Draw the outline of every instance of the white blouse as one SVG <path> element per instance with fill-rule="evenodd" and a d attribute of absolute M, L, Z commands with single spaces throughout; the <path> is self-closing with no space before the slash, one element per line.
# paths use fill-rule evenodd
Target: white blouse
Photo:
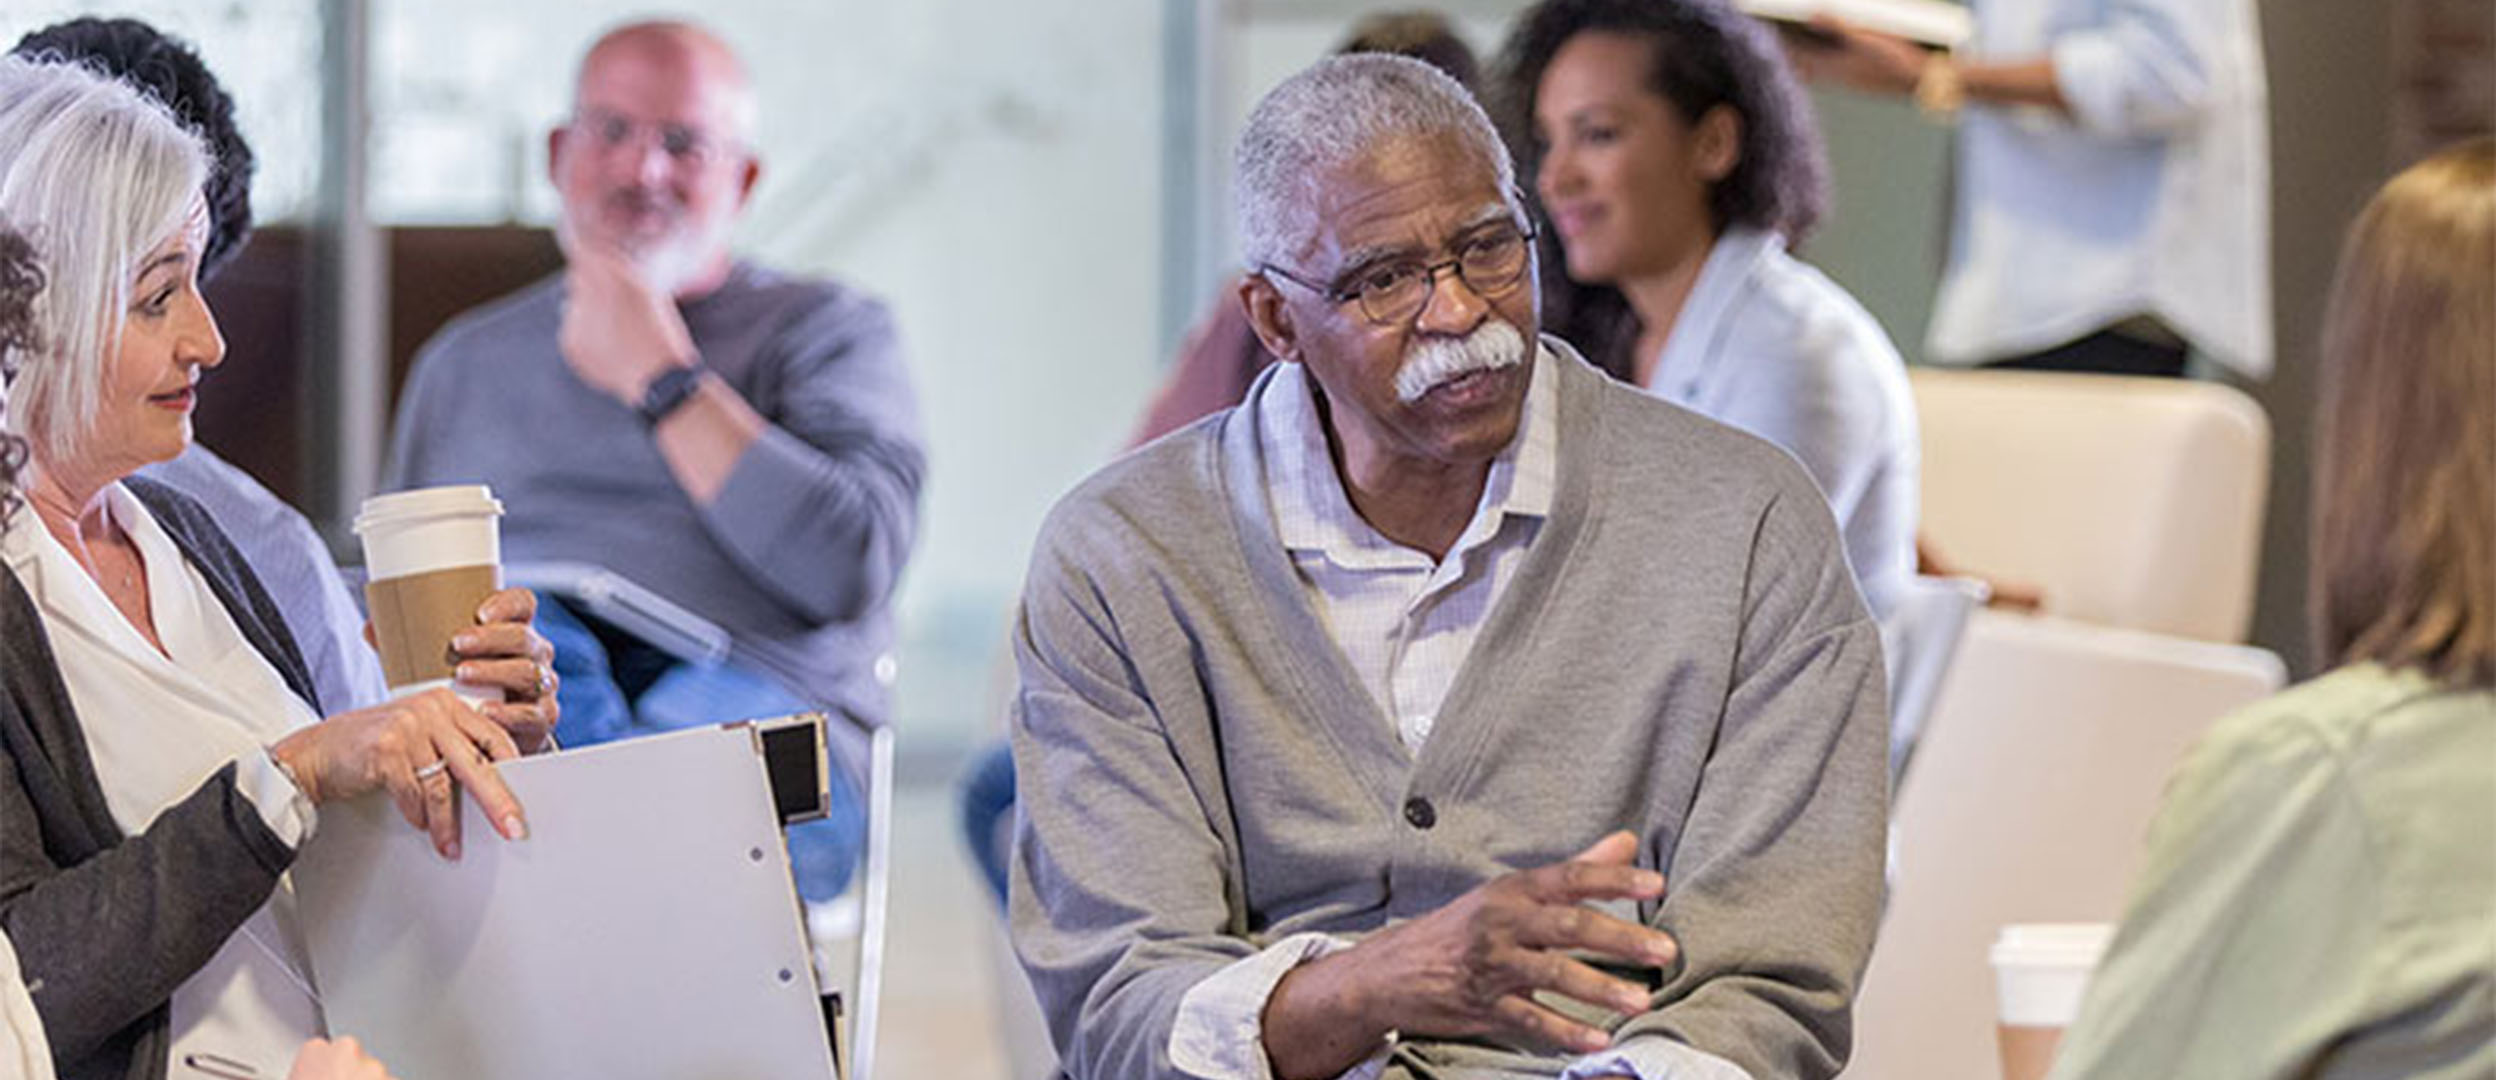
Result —
<path fill-rule="evenodd" d="M 124 835 L 137 834 L 229 762 L 238 764 L 237 785 L 281 841 L 298 847 L 315 823 L 312 807 L 272 760 L 265 746 L 318 718 L 244 636 L 204 577 L 131 493 L 116 483 L 103 492 L 107 513 L 132 539 L 144 563 L 160 654 L 120 612 L 62 544 L 21 504 L 0 535 L 0 548 L 40 614 L 110 811 Z M 274 894 L 171 999 L 171 1062 L 191 1053 L 212 1054 L 282 1071 L 302 1041 L 324 1031 L 288 884 L 282 882 Z"/>
<path fill-rule="evenodd" d="M 1972 0 L 1976 37 L 1966 52 L 1976 60 L 2015 60 L 2050 54 L 2069 117 L 2034 107 L 1970 106 L 1959 117 L 1951 250 L 1929 329 L 1928 358 L 1943 364 L 1973 364 L 2042 350 L 2139 315 L 2154 316 L 2197 349 L 2249 379 L 2265 378 L 2272 366 L 2267 89 L 2256 0 Z"/>
<path fill-rule="evenodd" d="M 0 1080 L 53 1080 L 54 1076 L 48 1044 L 30 995 L 21 977 L 14 950 L 5 935 L 0 935 Z"/>
<path fill-rule="evenodd" d="M 1652 394 L 1770 441 L 1796 458 L 1817 482 L 1839 526 L 1849 563 L 1873 615 L 1887 619 L 1915 571 L 1914 539 L 1919 515 L 1920 443 L 1912 391 L 1906 369 L 1883 328 L 1851 295 L 1816 269 L 1790 256 L 1778 234 L 1739 225 L 1718 236 L 1644 386 Z"/>

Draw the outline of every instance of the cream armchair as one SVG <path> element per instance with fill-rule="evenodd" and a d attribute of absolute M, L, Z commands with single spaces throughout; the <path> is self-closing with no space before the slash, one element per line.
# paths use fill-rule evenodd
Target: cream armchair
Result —
<path fill-rule="evenodd" d="M 2243 641 L 2252 612 L 2268 478 L 2269 424 L 2258 406 L 2243 393 L 2215 383 L 2168 379 L 1920 368 L 1911 372 L 1922 436 L 1922 534 L 1938 555 L 1965 572 L 2041 586 L 2045 613 L 2100 625 L 2145 630 L 2208 641 Z"/>
<path fill-rule="evenodd" d="M 2213 720 L 2276 691 L 2286 679 L 2283 664 L 2269 651 L 2008 613 L 1979 610 L 1971 620 L 1893 809 L 1890 901 L 1855 1011 L 1856 1051 L 1847 1080 L 1923 1080 L 1996 1076 L 1993 983 L 1986 950 L 2000 926 L 2014 923 L 2115 921 L 2143 856 L 2143 841 L 2170 772 Z"/>

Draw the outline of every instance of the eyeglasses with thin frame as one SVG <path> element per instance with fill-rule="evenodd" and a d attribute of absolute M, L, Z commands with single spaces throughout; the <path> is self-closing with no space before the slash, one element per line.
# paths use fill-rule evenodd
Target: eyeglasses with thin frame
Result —
<path fill-rule="evenodd" d="M 694 126 L 671 123 L 648 123 L 606 109 L 586 108 L 575 114 L 570 127 L 590 137 L 600 151 L 610 151 L 627 145 L 640 146 L 645 135 L 655 136 L 658 145 L 671 161 L 683 165 L 702 165 L 717 160 L 728 152 L 729 144 Z"/>
<path fill-rule="evenodd" d="M 1521 280 L 1530 264 L 1535 231 L 1511 221 L 1494 223 L 1460 242 L 1453 258 L 1431 263 L 1405 257 L 1359 266 L 1330 285 L 1313 281 L 1273 263 L 1260 264 L 1257 270 L 1301 286 L 1336 304 L 1357 301 L 1365 318 L 1377 325 L 1395 325 L 1415 319 L 1427 306 L 1441 272 L 1452 269 L 1460 281 L 1477 294 L 1486 297 L 1498 296 Z"/>

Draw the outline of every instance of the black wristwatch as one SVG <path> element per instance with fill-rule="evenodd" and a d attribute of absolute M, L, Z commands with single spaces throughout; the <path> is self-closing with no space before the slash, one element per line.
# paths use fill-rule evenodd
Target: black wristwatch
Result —
<path fill-rule="evenodd" d="M 682 405 L 692 396 L 704 371 L 698 364 L 672 368 L 658 376 L 649 383 L 636 409 L 646 425 L 655 426 Z"/>

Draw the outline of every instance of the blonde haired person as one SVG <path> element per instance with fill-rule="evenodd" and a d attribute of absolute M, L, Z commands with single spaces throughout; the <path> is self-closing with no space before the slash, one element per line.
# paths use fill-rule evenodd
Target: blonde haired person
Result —
<path fill-rule="evenodd" d="M 8 382 L 0 448 L 0 755 L 0 917 L 57 1073 L 66 1080 L 157 1080 L 187 1054 L 211 1054 L 271 1072 L 323 1029 L 282 877 L 325 803 L 384 789 L 448 858 L 459 852 L 457 781 L 509 838 L 524 833 L 521 810 L 491 765 L 541 743 L 557 711 L 545 696 L 546 644 L 527 629 L 534 599 L 517 589 L 491 598 L 461 648 L 463 678 L 504 688 L 513 701 L 484 716 L 442 691 L 323 719 L 298 649 L 258 583 L 210 515 L 182 495 L 129 473 L 184 449 L 200 374 L 223 361 L 223 342 L 195 282 L 208 222 L 200 187 L 208 169 L 196 140 L 138 91 L 77 67 L 0 59 L 0 215 L 33 241 L 7 261 L 17 317 L 0 340 Z"/>
<path fill-rule="evenodd" d="M 2315 487 L 2312 603 L 2321 651 L 2334 670 L 2219 723 L 2173 779 L 2127 912 L 2052 1075 L 2056 1080 L 2413 1077 L 2458 1079 L 2496 1076 L 2496 850 L 2487 833 L 2496 816 L 2496 142 L 2480 138 L 2435 156 L 2395 177 L 2366 208 L 2349 236 L 2327 317 Z"/>

